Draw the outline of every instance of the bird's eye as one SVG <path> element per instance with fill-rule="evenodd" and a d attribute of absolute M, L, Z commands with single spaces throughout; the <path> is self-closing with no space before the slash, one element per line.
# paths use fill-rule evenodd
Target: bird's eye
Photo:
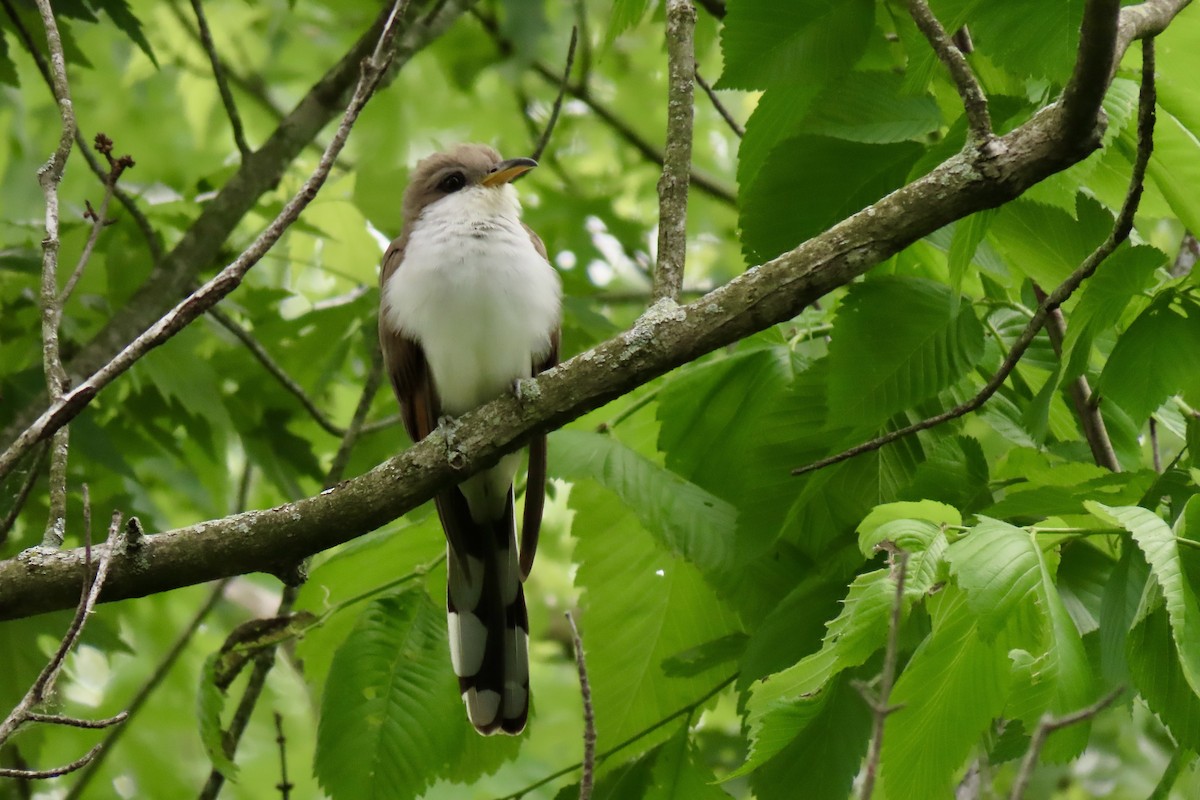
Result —
<path fill-rule="evenodd" d="M 463 173 L 456 171 L 450 173 L 441 179 L 438 185 L 439 190 L 446 193 L 453 193 L 463 188 L 466 183 Z"/>

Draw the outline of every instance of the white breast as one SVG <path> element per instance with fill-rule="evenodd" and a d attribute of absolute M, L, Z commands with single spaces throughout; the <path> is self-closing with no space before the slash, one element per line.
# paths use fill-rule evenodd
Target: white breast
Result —
<path fill-rule="evenodd" d="M 385 319 L 395 329 L 422 344 L 445 413 L 457 416 L 502 394 L 517 379 L 531 375 L 531 364 L 548 354 L 551 333 L 560 325 L 561 287 L 557 273 L 536 250 L 519 220 L 519 207 L 513 187 L 506 185 L 499 187 L 468 187 L 428 206 L 412 228 L 403 261 L 384 287 Z"/>

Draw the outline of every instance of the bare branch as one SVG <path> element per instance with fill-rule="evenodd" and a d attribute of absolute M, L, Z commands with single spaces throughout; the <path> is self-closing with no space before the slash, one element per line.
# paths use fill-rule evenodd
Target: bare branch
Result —
<path fill-rule="evenodd" d="M 573 25 L 561 82 L 546 126 L 531 157 L 535 160 L 540 160 L 548 145 L 552 133 L 557 123 L 561 110 L 562 103 L 569 84 L 569 78 L 574 62 L 579 32 L 578 26 Z"/>
<path fill-rule="evenodd" d="M 15 497 L 12 506 L 0 522 L 0 545 L 4 544 L 40 475 L 45 458 L 49 448 L 49 444 L 45 443 L 36 449 L 30 463 L 28 472 Z"/>
<path fill-rule="evenodd" d="M 358 441 L 364 429 L 365 420 L 371 405 L 383 381 L 383 364 L 381 351 L 376 343 L 371 352 L 371 359 L 363 389 L 350 424 L 345 431 L 341 442 L 332 462 L 323 487 L 327 489 L 342 481 L 353 447 Z"/>
<path fill-rule="evenodd" d="M 1061 306 L 1116 248 L 1128 238 L 1143 189 L 1146 170 L 1153 147 L 1153 133 L 1155 114 L 1154 51 L 1152 38 L 1143 41 L 1143 68 L 1138 117 L 1138 149 L 1127 194 L 1108 237 L 1041 303 L 999 368 L 975 396 L 951 409 L 855 446 L 833 456 L 824 458 L 793 470 L 792 475 L 802 475 L 878 449 L 899 439 L 955 419 L 980 408 L 1005 382 L 1053 311 Z"/>
<path fill-rule="evenodd" d="M 87 765 L 95 756 L 101 745 L 96 745 L 83 756 L 76 760 L 60 767 L 44 770 L 29 770 L 5 768 L 0 768 L 0 777 L 28 780 L 35 780 L 50 779 L 71 773 Z"/>
<path fill-rule="evenodd" d="M 150 677 L 129 703 L 126 708 L 127 719 L 135 717 L 178 660 L 202 624 L 221 598 L 228 583 L 228 579 L 216 583 L 204 602 L 159 663 Z M 79 800 L 90 782 L 129 726 L 123 725 L 113 729 L 105 739 L 97 745 L 96 751 L 87 767 L 72 786 L 64 800 Z"/>
<path fill-rule="evenodd" d="M 580 800 L 589 800 L 593 790 L 595 763 L 595 747 L 597 738 L 590 686 L 581 637 L 572 614 L 568 611 L 565 615 L 571 630 L 574 655 L 578 672 L 583 706 L 584 729 L 583 736 L 583 756 L 581 764 Z"/>
<path fill-rule="evenodd" d="M 744 126 L 736 120 L 720 100 L 712 86 L 704 79 L 700 73 L 698 64 L 694 70 L 694 79 L 710 99 L 711 103 L 733 132 L 739 139 L 744 137 L 745 133 Z"/>
<path fill-rule="evenodd" d="M 948 70 L 962 100 L 967 117 L 971 141 L 975 147 L 985 147 L 993 137 L 992 128 L 987 99 L 962 52 L 945 30 L 931 10 L 926 0 L 908 0 L 909 12 L 918 27 L 930 43 L 931 47 Z"/>
<path fill-rule="evenodd" d="M 252 151 L 246 141 L 242 122 L 223 70 L 221 62 L 216 50 L 203 8 L 201 0 L 190 0 L 195 15 L 200 41 L 210 61 L 214 79 L 231 125 L 234 141 L 243 159 L 247 158 Z"/>
<path fill-rule="evenodd" d="M 668 90 L 666 143 L 662 172 L 658 183 L 659 205 L 659 227 L 657 261 L 652 292 L 655 301 L 666 299 L 675 301 L 682 286 L 686 259 L 686 239 L 689 174 L 691 161 L 694 108 L 693 76 L 695 71 L 694 34 L 696 12 L 691 0 L 668 0 L 666 15 L 666 38 L 668 58 Z"/>
<path fill-rule="evenodd" d="M 150 327 L 101 368 L 61 397 L 52 400 L 50 407 L 0 456 L 0 478 L 7 474 L 18 459 L 39 440 L 60 429 L 90 403 L 93 397 L 146 353 L 169 339 L 239 286 L 245 275 L 275 243 L 313 199 L 323 184 L 337 155 L 341 150 L 359 114 L 379 84 L 390 63 L 390 49 L 397 35 L 396 20 L 409 0 L 399 0 L 383 29 L 372 56 L 363 62 L 361 76 L 336 132 L 313 173 L 272 222 L 241 255 Z"/>
<path fill-rule="evenodd" d="M 274 717 L 277 734 L 276 741 L 279 746 L 281 775 L 281 781 L 275 786 L 280 792 L 281 800 L 289 800 L 291 790 L 295 787 L 288 779 L 287 770 L 286 747 L 286 740 L 283 729 L 283 723 L 282 716 L 279 712 L 275 712 Z"/>
<path fill-rule="evenodd" d="M 1061 114 L 1064 132 L 1070 139 L 1080 141 L 1100 136 L 1102 131 L 1098 121 L 1101 104 L 1119 59 L 1116 49 L 1118 29 L 1121 16 L 1120 0 L 1086 0 L 1080 34 L 1079 49 L 1072 75 L 1057 106 L 1057 110 Z"/>
<path fill-rule="evenodd" d="M 1068 389 L 1085 437 L 1092 452 L 1096 464 L 1113 472 L 1120 472 L 1121 468 L 1101 414 L 1086 376 L 1081 375 L 1070 382 Z M 1061 308 L 1054 308 L 1046 319 L 1046 331 L 1057 356 L 1062 357 L 1062 346 L 1066 332 L 1066 324 Z M 1046 300 L 1045 292 L 1035 283 L 1033 287 L 1040 304 Z"/>
<path fill-rule="evenodd" d="M 857 687 L 872 711 L 873 723 L 867 758 L 864 770 L 864 779 L 860 794 L 861 800 L 867 800 L 872 796 L 880 762 L 886 718 L 901 707 L 888 705 L 897 670 L 899 629 L 901 625 L 904 605 L 904 589 L 909 553 L 905 550 L 892 547 L 892 573 L 896 581 L 879 689 L 876 696 L 863 684 Z"/>
<path fill-rule="evenodd" d="M 1013 784 L 1009 800 L 1022 800 L 1027 789 L 1041 751 L 1048 737 L 1058 730 L 1092 719 L 1118 699 L 1124 691 L 1124 687 L 1119 687 L 1086 708 L 1056 718 L 1048 713 L 1043 715 L 1037 726 Z"/>
<path fill-rule="evenodd" d="M 0 725 L 0 745 L 7 741 L 24 725 L 31 722 L 49 722 L 55 724 L 68 724 L 80 727 L 104 727 L 122 722 L 127 716 L 124 712 L 111 719 L 91 723 L 71 718 L 40 714 L 34 710 L 46 701 L 70 651 L 77 642 L 106 582 L 115 551 L 123 544 L 120 530 L 121 514 L 114 511 L 107 540 L 93 577 L 90 568 L 90 531 L 87 531 L 86 564 L 82 593 L 72 620 L 57 649 L 26 693 Z M 99 744 L 81 758 L 63 767 L 43 771 L 11 770 L 0 771 L 0 776 L 30 779 L 52 778 L 84 767 L 100 750 Z"/>
<path fill-rule="evenodd" d="M 73 146 L 76 124 L 69 88 L 61 39 L 49 0 L 36 0 L 47 40 L 53 88 L 61 119 L 61 132 L 58 146 L 38 172 L 38 179 L 43 192 L 45 208 L 45 236 L 42 241 L 43 255 L 40 292 L 43 365 L 48 395 L 52 401 L 60 401 L 69 383 L 61 358 L 59 340 L 62 311 L 58 287 L 58 258 L 60 246 L 58 188 Z M 48 518 L 43 544 L 50 547 L 61 546 L 64 537 L 67 493 L 66 481 L 69 440 L 67 429 L 63 428 L 56 433 L 51 444 L 51 456 Z"/>
<path fill-rule="evenodd" d="M 58 725 L 88 729 L 102 729 L 116 725 L 126 720 L 128 716 L 128 711 L 123 711 L 113 717 L 97 720 L 87 720 L 61 715 L 53 715 L 30 712 L 25 718 L 28 722 Z"/>
<path fill-rule="evenodd" d="M 148 278 L 90 341 L 82 345 L 66 366 L 69 374 L 81 379 L 104 367 L 132 341 L 168 313 L 196 282 L 199 274 L 218 263 L 229 236 L 265 193 L 274 190 L 292 162 L 347 105 L 361 76 L 361 61 L 372 52 L 391 7 L 381 8 L 375 22 L 311 87 L 252 156 L 243 163 L 210 201 L 203 204 L 197 217 L 170 252 L 156 259 Z M 399 68 L 449 27 L 474 0 L 443 0 L 422 15 L 407 13 L 404 34 L 397 41 L 391 66 L 383 80 L 390 80 Z M 0 440 L 10 447 L 45 411 L 47 400 L 44 394 L 26 403 L 0 432 Z M 8 472 L 7 456 L 0 452 L 0 478 Z"/>

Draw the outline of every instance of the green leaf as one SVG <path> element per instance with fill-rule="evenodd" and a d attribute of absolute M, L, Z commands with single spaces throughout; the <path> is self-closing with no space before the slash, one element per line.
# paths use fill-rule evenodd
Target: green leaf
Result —
<path fill-rule="evenodd" d="M 883 785 L 889 797 L 918 798 L 952 797 L 953 778 L 977 742 L 1004 707 L 1008 689 L 1009 664 L 1005 649 L 981 634 L 975 614 L 970 611 L 961 593 L 948 590 L 952 594 L 943 600 L 940 614 L 935 619 L 933 632 L 914 653 L 895 685 L 888 703 L 903 707 L 886 718 L 881 761 Z"/>
<path fill-rule="evenodd" d="M 967 604 L 978 617 L 977 628 L 983 637 L 991 640 L 1004 628 L 1017 606 L 1033 602 L 1040 583 L 1039 552 L 1030 540 L 1031 534 L 1000 521 L 985 518 L 967 534 L 951 546 L 948 555 L 951 569 L 964 593 Z"/>
<path fill-rule="evenodd" d="M 238 767 L 225 752 L 226 745 L 221 716 L 224 710 L 227 695 L 225 689 L 218 686 L 215 671 L 221 653 L 213 653 L 204 663 L 198 697 L 197 710 L 201 740 L 213 768 L 230 781 L 236 781 L 238 776 Z"/>
<path fill-rule="evenodd" d="M 697 763 L 697 754 L 690 744 L 689 727 L 683 726 L 678 733 L 664 744 L 657 755 L 651 774 L 650 785 L 645 793 L 637 796 L 646 800 L 728 800 L 728 795 L 716 785 L 710 769 Z"/>
<path fill-rule="evenodd" d="M 1200 202 L 1194 189 L 1200 179 L 1200 170 L 1196 166 L 1200 152 L 1200 128 L 1189 128 L 1173 114 L 1160 108 L 1154 134 L 1154 150 L 1147 170 L 1148 176 L 1163 194 L 1171 208 L 1183 224 L 1191 230 L 1200 229 Z"/>
<path fill-rule="evenodd" d="M 996 213 L 995 209 L 988 209 L 968 216 L 956 222 L 947 258 L 950 278 L 950 285 L 956 298 L 960 296 L 961 287 L 963 278 L 987 232 Z"/>
<path fill-rule="evenodd" d="M 822 88 L 818 83 L 788 83 L 768 87 L 761 96 L 746 123 L 744 136 L 738 150 L 737 180 L 739 188 L 739 202 L 745 202 L 748 190 L 753 184 L 767 158 L 781 142 L 795 136 Z"/>
<path fill-rule="evenodd" d="M 848 676 L 842 675 L 833 679 L 813 708 L 814 713 L 801 732 L 774 757 L 756 769 L 750 779 L 757 800 L 793 800 L 800 786 L 805 800 L 843 800 L 847 797 L 868 745 L 871 719 L 868 707 Z"/>
<path fill-rule="evenodd" d="M 903 77 L 897 73 L 876 71 L 864 72 L 855 71 L 847 74 L 833 83 L 818 97 L 797 132 L 869 144 L 895 143 L 911 140 L 919 141 L 925 136 L 937 130 L 941 122 L 941 113 L 932 95 L 924 94 L 913 95 L 902 92 Z"/>
<path fill-rule="evenodd" d="M 0 84 L 7 85 L 15 88 L 19 87 L 19 80 L 15 65 L 10 56 L 8 49 L 8 41 L 2 29 L 0 29 Z"/>
<path fill-rule="evenodd" d="M 128 36 L 149 59 L 155 66 L 159 66 L 152 48 L 143 31 L 141 22 L 132 11 L 126 0 L 88 0 L 89 5 L 98 10 L 104 11 L 118 28 Z"/>
<path fill-rule="evenodd" d="M 592 800 L 624 800 L 628 798 L 641 798 L 650 789 L 652 778 L 652 770 L 664 745 L 660 745 L 635 759 L 624 762 L 604 772 L 594 784 L 592 796 Z M 580 783 L 566 785 L 556 793 L 555 800 L 577 800 L 580 796 Z"/>
<path fill-rule="evenodd" d="M 1147 615 L 1131 627 L 1125 642 L 1125 654 L 1134 686 L 1147 705 L 1169 730 L 1179 744 L 1195 751 L 1200 751 L 1200 700 L 1188 682 L 1180 666 L 1179 652 L 1171 635 L 1168 614 L 1161 608 Z"/>
<path fill-rule="evenodd" d="M 780 82 L 806 82 L 823 83 L 852 67 L 865 50 L 873 27 L 874 5 L 870 0 L 797 0 L 783 4 L 770 0 L 743 0 L 730 5 L 720 34 L 725 66 L 717 88 L 761 89 Z"/>
<path fill-rule="evenodd" d="M 943 0 L 934 6 L 948 31 L 968 22 L 976 50 L 1018 77 L 1033 76 L 1050 79 L 1060 85 L 1069 77 L 1078 45 L 1084 0 L 1064 0 L 1048 5 L 1038 0 L 1008 0 L 998 3 L 981 0 Z"/>
<path fill-rule="evenodd" d="M 663 661 L 663 672 L 670 677 L 688 677 L 699 674 L 715 667 L 738 659 L 745 651 L 748 639 L 747 634 L 736 632 L 679 652 Z"/>
<path fill-rule="evenodd" d="M 1093 515 L 1105 522 L 1128 530 L 1149 563 L 1152 574 L 1164 596 L 1172 634 L 1179 653 L 1179 662 L 1186 680 L 1194 692 L 1200 694 L 1200 611 L 1195 592 L 1184 569 L 1178 544 L 1170 527 L 1153 512 L 1136 506 L 1112 507 L 1089 501 L 1086 506 Z"/>
<path fill-rule="evenodd" d="M 446 755 L 462 745 L 465 723 L 458 689 L 446 656 L 444 613 L 418 588 L 371 602 L 362 614 L 357 625 L 333 659 L 321 706 L 314 768 L 321 785 L 334 798 L 413 798 L 441 771 Z"/>
<path fill-rule="evenodd" d="M 1185 297 L 1175 298 L 1171 292 L 1165 292 L 1125 330 L 1118 340 L 1097 383 L 1096 391 L 1118 405 L 1138 422 L 1143 421 L 1171 396 L 1181 392 L 1200 398 L 1200 305 Z"/>
<path fill-rule="evenodd" d="M 996 214 L 987 233 L 989 239 L 1011 267 L 1038 283 L 1047 293 L 1069 276 L 1108 234 L 1112 226 L 1112 215 L 1095 201 L 1083 195 L 1077 195 L 1076 218 L 1061 209 L 1020 199 L 1002 207 Z"/>
<path fill-rule="evenodd" d="M 732 558 L 738 511 L 730 504 L 670 471 L 661 467 L 622 444 L 615 436 L 572 430 L 559 430 L 550 435 L 550 462 L 556 474 L 571 480 L 591 479 L 612 492 L 637 515 L 639 522 L 667 548 L 696 565 L 702 572 L 710 573 L 727 567 Z"/>
<path fill-rule="evenodd" d="M 612 7 L 608 15 L 608 24 L 605 37 L 605 47 L 610 46 L 620 34 L 636 26 L 644 16 L 649 6 L 650 0 L 614 0 Z"/>
<path fill-rule="evenodd" d="M 868 560 L 875 555 L 875 549 L 878 543 L 891 536 L 877 533 L 880 528 L 888 523 L 900 521 L 923 521 L 936 527 L 942 524 L 957 526 L 962 524 L 961 515 L 956 508 L 934 501 L 923 500 L 919 501 L 900 501 L 876 506 L 863 520 L 856 529 L 859 534 L 859 549 Z M 928 543 L 928 537 L 922 540 L 922 547 Z"/>
<path fill-rule="evenodd" d="M 1155 248 L 1123 245 L 1100 265 L 1094 275 L 1086 282 L 1078 302 L 1072 311 L 1062 348 L 1067 366 L 1062 379 L 1073 380 L 1087 369 L 1092 346 L 1096 337 L 1118 324 L 1125 309 L 1133 299 L 1150 287 L 1154 278 L 1155 270 L 1166 261 L 1165 254 Z"/>
<path fill-rule="evenodd" d="M 744 253 L 751 263 L 761 263 L 795 247 L 805 240 L 867 206 L 904 184 L 911 168 L 923 151 L 922 146 L 911 142 L 873 145 L 815 136 L 803 135 L 788 139 L 773 149 L 751 184 L 741 186 L 739 219 Z"/>
<path fill-rule="evenodd" d="M 959 305 L 957 311 L 950 291 L 943 285 L 921 279 L 888 276 L 851 286 L 836 318 L 830 351 L 829 403 L 844 421 L 874 425 L 956 383 L 983 355 L 983 332 L 969 305 Z"/>
<path fill-rule="evenodd" d="M 804 730 L 821 712 L 821 705 L 829 683 L 842 670 L 860 665 L 883 647 L 896 594 L 896 583 L 889 570 L 885 569 L 859 575 L 851 584 L 840 615 L 830 622 L 821 649 L 787 669 L 763 679 L 752 686 L 747 704 L 747 723 L 750 729 L 751 749 L 746 762 L 731 777 L 750 772 L 778 754 Z"/>
<path fill-rule="evenodd" d="M 666 676 L 662 663 L 678 653 L 736 632 L 737 620 L 716 598 L 695 567 L 670 555 L 640 526 L 633 512 L 614 502 L 612 495 L 586 480 L 573 485 L 569 503 L 576 512 L 571 530 L 577 541 L 575 555 L 580 564 L 576 581 L 584 590 L 584 610 L 580 618 L 581 634 L 586 645 L 600 751 L 604 750 L 695 701 L 729 675 L 729 667 L 715 666 L 685 678 Z M 654 735 L 641 741 L 645 747 L 662 737 Z"/>

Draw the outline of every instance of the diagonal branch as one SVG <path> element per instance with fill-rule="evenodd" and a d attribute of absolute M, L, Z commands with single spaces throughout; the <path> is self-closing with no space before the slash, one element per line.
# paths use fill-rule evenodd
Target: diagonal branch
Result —
<path fill-rule="evenodd" d="M 212 199 L 208 201 L 174 248 L 162 258 L 157 258 L 149 277 L 106 326 L 66 364 L 69 375 L 85 377 L 104 367 L 134 339 L 170 311 L 196 281 L 199 274 L 215 265 L 231 233 L 264 193 L 275 189 L 290 164 L 332 119 L 344 111 L 360 73 L 360 62 L 372 52 L 388 12 L 384 8 L 372 26 L 357 40 L 347 53 L 318 80 L 257 150 L 245 161 Z M 448 0 L 436 3 L 423 17 L 410 14 L 394 52 L 386 82 L 404 64 L 438 36 L 476 0 Z M 47 406 L 44 394 L 27 404 L 0 433 L 0 442 L 11 443 L 39 417 Z M 12 467 L 0 456 L 0 478 Z M 8 5 L 11 0 L 0 0 L 0 5 Z"/>
<path fill-rule="evenodd" d="M 200 41 L 210 61 L 214 79 L 231 125 L 233 139 L 244 161 L 253 151 L 246 141 L 242 121 L 228 83 L 225 77 L 221 61 L 215 47 L 201 0 L 190 0 L 196 20 Z"/>
<path fill-rule="evenodd" d="M 520 401 L 509 394 L 461 417 L 455 433 L 456 465 L 448 464 L 446 440 L 434 435 L 365 474 L 315 496 L 267 510 L 251 512 L 144 537 L 135 558 L 118 558 L 106 587 L 105 600 L 133 597 L 252 571 L 277 572 L 303 558 L 381 526 L 523 445 L 531 436 L 554 429 L 679 366 L 795 316 L 809 304 L 925 236 L 973 212 L 1003 204 L 1041 180 L 1078 162 L 1097 144 L 1065 139 L 1060 113 L 1041 113 L 997 140 L 998 147 L 986 175 L 976 167 L 973 153 L 960 152 L 923 176 L 777 258 L 749 270 L 695 301 L 661 313 L 646 313 L 631 329 L 539 376 L 530 386 L 537 390 Z M 32 551 L 0 563 L 0 620 L 70 607 L 83 567 L 83 554 L 78 549 L 48 557 Z"/>
<path fill-rule="evenodd" d="M 359 114 L 378 86 L 391 61 L 393 44 L 398 33 L 397 23 L 409 1 L 401 0 L 393 8 L 371 56 L 363 62 L 361 76 L 336 132 L 311 176 L 268 226 L 240 256 L 147 329 L 105 365 L 60 397 L 52 399 L 51 405 L 0 457 L 0 479 L 39 440 L 60 429 L 86 407 L 98 392 L 127 370 L 146 353 L 168 340 L 239 286 L 246 274 L 278 240 L 313 199 L 325 181 Z"/>
<path fill-rule="evenodd" d="M 932 48 L 948 70 L 962 100 L 966 114 L 972 143 L 976 146 L 985 146 L 993 137 L 991 122 L 987 99 L 965 58 L 963 53 L 947 33 L 930 8 L 926 0 L 908 0 L 909 12 L 918 27 L 929 41 Z"/>
<path fill-rule="evenodd" d="M 864 453 L 875 451 L 888 444 L 918 432 L 932 428 L 972 412 L 983 406 L 999 389 L 1013 372 L 1028 348 L 1054 311 L 1060 307 L 1118 246 L 1128 238 L 1143 190 L 1146 170 L 1153 147 L 1156 96 L 1154 78 L 1154 57 L 1153 38 L 1143 41 L 1143 68 L 1138 117 L 1138 149 L 1127 194 L 1109 235 L 1081 264 L 1078 268 L 1041 302 L 999 368 L 976 395 L 951 409 L 867 441 L 834 455 L 792 470 L 792 475 L 801 475 L 824 468 Z"/>

